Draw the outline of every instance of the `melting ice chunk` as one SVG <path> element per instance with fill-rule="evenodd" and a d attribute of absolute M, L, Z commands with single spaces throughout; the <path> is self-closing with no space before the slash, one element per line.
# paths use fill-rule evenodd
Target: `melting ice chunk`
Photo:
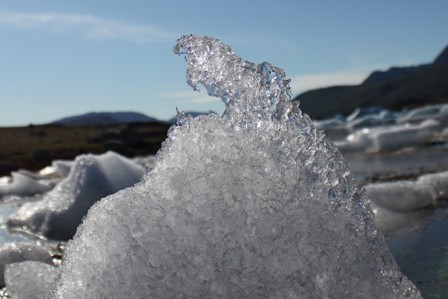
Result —
<path fill-rule="evenodd" d="M 415 286 L 401 274 L 382 237 L 376 230 L 367 201 L 352 180 L 348 166 L 334 146 L 323 141 L 323 136 L 288 98 L 289 82 L 282 71 L 265 63 L 257 65 L 244 61 L 235 55 L 230 48 L 214 38 L 189 35 L 179 39 L 174 51 L 187 56 L 187 82 L 196 89 L 201 83 L 211 95 L 221 97 L 228 107 L 224 116 L 209 115 L 185 119 L 182 126 L 173 126 L 151 172 L 138 184 L 104 199 L 93 206 L 74 238 L 68 244 L 59 282 L 55 291 L 55 298 L 341 298 L 421 298 Z"/>
<path fill-rule="evenodd" d="M 33 176 L 32 174 L 25 171 L 18 171 L 16 172 L 12 172 L 11 177 L 12 175 L 12 182 L 6 184 L 0 185 L 0 197 L 6 195 L 16 195 L 23 196 L 46 192 L 47 191 L 53 188 L 53 184 L 46 184 L 39 182 L 37 177 Z"/>
<path fill-rule="evenodd" d="M 68 239 L 72 237 L 91 205 L 102 198 L 137 183 L 143 176 L 144 172 L 143 168 L 134 162 L 113 152 L 109 152 L 102 155 L 82 155 L 77 157 L 71 168 L 69 175 L 52 190 L 44 195 L 43 199 L 37 202 L 26 203 L 14 214 L 8 220 L 8 225 L 11 229 L 26 227 L 27 229 L 54 239 Z"/>

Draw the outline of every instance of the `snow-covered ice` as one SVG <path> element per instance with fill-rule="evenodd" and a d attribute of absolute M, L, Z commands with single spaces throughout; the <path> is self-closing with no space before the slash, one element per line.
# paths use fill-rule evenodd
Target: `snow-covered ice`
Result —
<path fill-rule="evenodd" d="M 12 229 L 24 229 L 55 239 L 68 239 L 72 237 L 91 205 L 102 198 L 124 188 L 129 187 L 140 181 L 144 174 L 144 168 L 131 160 L 112 152 L 108 152 L 101 155 L 81 155 L 76 158 L 67 177 L 60 182 L 54 189 L 44 195 L 42 201 L 26 203 L 14 214 L 9 217 L 8 226 Z"/>
<path fill-rule="evenodd" d="M 212 114 L 195 118 L 182 115 L 178 125 L 171 128 L 167 139 L 157 156 L 154 168 L 139 184 L 102 199 L 92 207 L 73 240 L 69 241 L 54 296 L 63 299 L 76 298 L 421 298 L 416 288 L 399 270 L 381 234 L 376 230 L 366 198 L 353 182 L 348 166 L 334 146 L 323 141 L 323 136 L 289 98 L 289 81 L 282 70 L 267 63 L 254 64 L 238 58 L 228 46 L 213 38 L 189 35 L 179 39 L 174 51 L 187 56 L 187 82 L 196 89 L 202 84 L 210 95 L 220 97 L 227 106 L 223 117 Z"/>

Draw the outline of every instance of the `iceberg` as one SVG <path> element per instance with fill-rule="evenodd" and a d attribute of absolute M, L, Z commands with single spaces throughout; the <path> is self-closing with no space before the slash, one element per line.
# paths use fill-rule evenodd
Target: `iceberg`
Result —
<path fill-rule="evenodd" d="M 257 65 L 243 60 L 234 54 L 230 47 L 211 37 L 188 35 L 180 38 L 174 48 L 175 53 L 185 56 L 187 63 L 187 83 L 197 91 L 202 84 L 209 95 L 221 98 L 226 107 L 223 117 L 212 114 L 193 117 L 180 113 L 178 123 L 171 127 L 167 139 L 156 157 L 154 168 L 136 185 L 106 197 L 92 206 L 73 239 L 68 244 L 52 298 L 363 298 L 421 298 L 417 289 L 399 270 L 381 234 L 375 228 L 373 216 L 364 194 L 353 181 L 348 165 L 334 146 L 323 141 L 323 135 L 289 98 L 290 83 L 283 70 L 265 62 Z"/>
<path fill-rule="evenodd" d="M 144 174 L 144 168 L 131 160 L 112 152 L 108 152 L 101 155 L 93 155 L 89 154 L 78 156 L 71 167 L 68 175 L 52 190 L 45 194 L 40 201 L 25 203 L 17 212 L 10 216 L 7 222 L 8 227 L 13 230 L 25 230 L 39 235 L 43 235 L 51 239 L 66 240 L 72 237 L 90 207 L 97 201 L 124 188 L 129 187 L 140 181 Z"/>

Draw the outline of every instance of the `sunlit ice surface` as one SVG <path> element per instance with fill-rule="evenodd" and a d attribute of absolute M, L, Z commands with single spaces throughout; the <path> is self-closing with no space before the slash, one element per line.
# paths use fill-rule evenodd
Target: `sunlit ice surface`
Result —
<path fill-rule="evenodd" d="M 222 117 L 215 114 L 193 117 L 180 113 L 178 124 L 172 127 L 151 171 L 136 185 L 104 198 L 92 206 L 72 241 L 68 242 L 62 266 L 58 268 L 45 267 L 35 262 L 7 269 L 16 290 L 24 287 L 31 276 L 21 272 L 45 273 L 55 279 L 56 288 L 52 294 L 54 298 L 380 298 L 421 298 L 417 289 L 399 270 L 381 234 L 376 229 L 371 210 L 363 192 L 354 182 L 348 166 L 334 145 L 325 142 L 323 135 L 300 110 L 297 102 L 290 102 L 290 83 L 283 70 L 266 62 L 258 64 L 245 61 L 233 53 L 232 49 L 215 38 L 191 35 L 181 37 L 174 48 L 175 53 L 183 55 L 187 63 L 187 82 L 195 91 L 204 88 L 209 95 L 221 98 L 226 108 Z M 52 285 L 46 280 L 32 285 L 41 286 Z"/>
<path fill-rule="evenodd" d="M 137 185 L 107 197 L 91 208 L 87 217 L 68 247 L 55 294 L 56 298 L 101 297 L 126 297 L 291 298 L 420 298 L 418 291 L 400 272 L 381 235 L 375 228 L 372 214 L 364 195 L 353 182 L 348 166 L 334 146 L 323 141 L 323 135 L 289 98 L 289 82 L 283 70 L 267 63 L 255 64 L 243 60 L 234 54 L 230 47 L 211 37 L 189 35 L 181 37 L 174 48 L 175 53 L 185 56 L 187 63 L 187 83 L 196 90 L 202 85 L 209 95 L 221 98 L 227 109 L 222 117 L 212 114 L 195 118 L 180 113 L 178 125 L 171 128 L 167 139 L 158 155 L 154 169 Z"/>

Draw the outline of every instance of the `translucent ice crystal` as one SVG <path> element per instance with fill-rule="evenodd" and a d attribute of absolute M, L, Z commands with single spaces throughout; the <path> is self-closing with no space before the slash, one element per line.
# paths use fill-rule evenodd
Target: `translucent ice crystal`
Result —
<path fill-rule="evenodd" d="M 54 294 L 55 298 L 359 298 L 420 298 L 419 292 L 411 282 L 401 274 L 381 235 L 377 232 L 365 197 L 352 181 L 348 165 L 332 144 L 326 144 L 307 116 L 288 100 L 289 84 L 282 70 L 265 63 L 257 65 L 239 59 L 228 46 L 213 38 L 189 35 L 179 39 L 174 51 L 187 56 L 187 82 L 196 89 L 203 84 L 209 94 L 222 98 L 228 108 L 222 118 L 213 114 L 192 118 L 185 117 L 182 124 L 171 128 L 167 139 L 157 157 L 153 170 L 138 184 L 104 199 L 93 206 L 72 241 L 68 243 L 59 281 Z"/>
<path fill-rule="evenodd" d="M 235 55 L 230 47 L 211 37 L 188 35 L 180 38 L 174 48 L 174 53 L 186 55 L 187 64 L 187 82 L 195 90 L 199 90 L 198 84 L 203 85 L 209 95 L 221 98 L 227 108 L 226 113 L 231 114 L 232 119 L 237 120 L 242 117 L 268 119 L 274 118 L 279 120 L 283 117 L 290 115 L 289 111 L 292 107 L 291 101 L 290 80 L 286 78 L 284 70 L 274 66 L 267 62 L 256 64 L 246 61 Z"/>

